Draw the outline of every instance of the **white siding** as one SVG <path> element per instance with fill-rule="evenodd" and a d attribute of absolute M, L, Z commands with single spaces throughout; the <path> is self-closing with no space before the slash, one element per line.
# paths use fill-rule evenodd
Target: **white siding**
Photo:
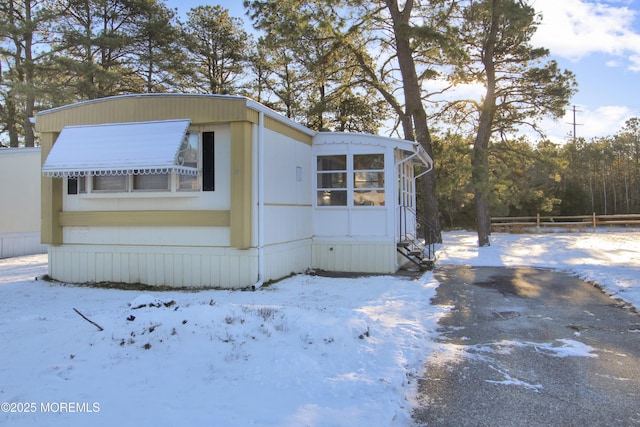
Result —
<path fill-rule="evenodd" d="M 4 258 L 20 256 L 34 254 L 45 253 L 47 252 L 46 245 L 41 244 L 41 239 L 40 232 L 8 233 L 0 234 L 0 258 Z"/>
<path fill-rule="evenodd" d="M 330 271 L 373 273 L 393 273 L 397 271 L 396 260 L 396 248 L 395 243 L 391 242 L 361 241 L 314 241 L 312 251 L 312 268 Z"/>
<path fill-rule="evenodd" d="M 127 283 L 143 283 L 153 286 L 243 288 L 253 285 L 257 280 L 257 250 L 240 250 L 229 248 L 158 247 L 81 245 L 50 246 L 49 253 L 49 274 L 55 279 L 63 282 L 80 283 L 97 283 L 104 282 Z"/>
<path fill-rule="evenodd" d="M 367 207 L 365 208 L 354 208 L 352 212 L 352 218 L 351 235 L 355 237 L 386 237 L 393 238 L 393 231 L 389 228 L 393 225 L 389 223 L 390 211 L 384 207 L 380 208 L 372 207 Z"/>
<path fill-rule="evenodd" d="M 125 245 L 182 246 L 205 247 L 222 247 L 230 245 L 230 236 L 229 227 L 63 227 L 63 237 L 65 244 Z"/>
<path fill-rule="evenodd" d="M 39 148 L 5 148 L 0 150 L 0 204 L 0 210 L 2 214 L 0 218 L 0 258 L 26 255 L 46 252 L 46 246 L 40 243 L 41 187 L 40 169 L 41 165 L 41 153 Z"/>
<path fill-rule="evenodd" d="M 334 207 L 328 207 L 326 208 L 316 209 L 314 213 L 314 235 L 317 236 L 342 237 L 349 236 L 351 232 L 350 226 L 351 222 L 350 220 L 351 214 L 350 210 L 346 208 Z"/>
<path fill-rule="evenodd" d="M 313 193 L 312 189 L 311 152 L 311 146 L 266 129 L 264 133 L 265 141 L 265 154 L 264 158 L 265 170 L 265 204 L 284 204 L 311 205 Z"/>
<path fill-rule="evenodd" d="M 271 280 L 306 271 L 311 266 L 311 238 L 313 233 L 312 214 L 312 189 L 311 146 L 265 128 L 264 135 L 265 140 L 264 153 L 264 228 L 265 281 Z M 257 191 L 258 185 L 257 180 L 253 185 Z M 254 221 L 257 221 L 257 210 Z"/>
<path fill-rule="evenodd" d="M 311 240 L 303 240 L 290 243 L 270 246 L 266 247 L 264 252 L 265 256 L 265 276 L 264 281 L 274 280 L 294 274 L 306 272 L 310 268 L 311 256 Z"/>
<path fill-rule="evenodd" d="M 265 206 L 265 244 L 268 245 L 310 239 L 312 234 L 311 230 L 312 228 L 312 208 L 309 206 Z"/>

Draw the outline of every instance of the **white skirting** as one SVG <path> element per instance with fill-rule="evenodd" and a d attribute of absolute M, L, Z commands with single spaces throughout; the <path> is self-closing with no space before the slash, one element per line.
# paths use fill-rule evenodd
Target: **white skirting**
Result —
<path fill-rule="evenodd" d="M 313 242 L 312 261 L 312 268 L 329 271 L 348 272 L 359 272 L 389 274 L 394 273 L 398 270 L 396 252 L 396 246 L 394 242 L 380 241 L 338 241 L 323 240 Z"/>
<path fill-rule="evenodd" d="M 28 233 L 8 233 L 0 234 L 0 258 L 5 258 L 28 255 L 47 253 L 47 245 L 41 244 L 41 237 L 39 232 L 30 232 Z"/>
<path fill-rule="evenodd" d="M 49 250 L 49 275 L 55 280 L 71 283 L 137 283 L 154 286 L 201 288 L 247 288 L 258 282 L 258 252 L 257 248 L 241 249 L 221 247 L 123 246 L 95 245 L 65 245 L 63 246 L 51 246 Z M 294 273 L 301 273 L 309 268 L 311 250 L 309 241 L 295 242 L 270 246 L 265 248 L 265 281 L 278 279 Z"/>

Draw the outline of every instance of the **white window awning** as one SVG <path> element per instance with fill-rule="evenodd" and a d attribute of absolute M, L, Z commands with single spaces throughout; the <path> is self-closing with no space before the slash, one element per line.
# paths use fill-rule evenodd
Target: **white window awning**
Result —
<path fill-rule="evenodd" d="M 176 172 L 183 174 L 197 175 L 197 168 L 183 166 L 184 150 L 190 146 L 184 141 L 191 120 L 173 120 L 64 127 L 53 146 L 42 168 L 42 173 L 49 177 L 142 174 L 158 174 Z"/>

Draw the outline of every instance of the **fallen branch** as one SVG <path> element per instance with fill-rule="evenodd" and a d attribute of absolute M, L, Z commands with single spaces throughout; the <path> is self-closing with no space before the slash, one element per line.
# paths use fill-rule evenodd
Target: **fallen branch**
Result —
<path fill-rule="evenodd" d="M 75 308 L 73 308 L 74 311 L 84 319 L 88 322 L 95 326 L 100 330 L 98 331 L 103 331 L 104 329 L 99 325 L 88 318 Z"/>

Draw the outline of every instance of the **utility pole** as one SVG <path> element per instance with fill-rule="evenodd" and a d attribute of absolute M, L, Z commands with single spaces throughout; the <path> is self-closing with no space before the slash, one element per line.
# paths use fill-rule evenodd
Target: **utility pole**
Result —
<path fill-rule="evenodd" d="M 581 112 L 581 110 L 577 110 L 575 105 L 572 106 L 573 116 L 573 121 L 572 123 L 568 123 L 573 125 L 573 142 L 575 145 L 576 139 L 576 127 L 579 125 L 583 125 L 576 122 L 576 112 Z"/>

